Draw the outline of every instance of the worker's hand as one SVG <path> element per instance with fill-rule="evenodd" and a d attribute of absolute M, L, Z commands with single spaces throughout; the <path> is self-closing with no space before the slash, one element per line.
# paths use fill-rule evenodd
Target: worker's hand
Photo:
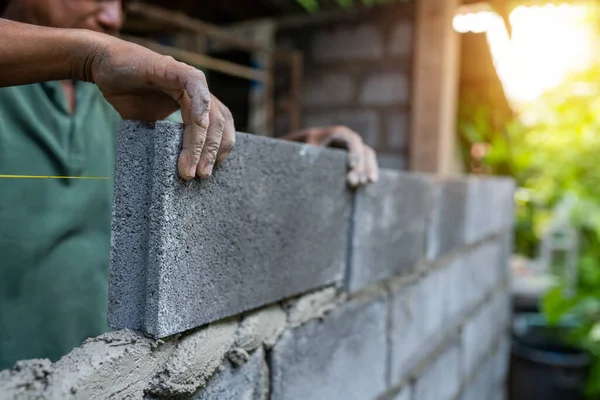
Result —
<path fill-rule="evenodd" d="M 84 73 L 88 79 L 97 84 L 107 100 L 111 103 L 124 119 L 151 121 L 162 120 L 181 107 L 184 127 L 183 149 L 178 162 L 178 172 L 183 179 L 191 179 L 196 176 L 204 178 L 211 175 L 215 162 L 224 161 L 235 144 L 235 129 L 231 113 L 218 99 L 210 94 L 204 74 L 197 69 L 177 61 L 170 57 L 157 54 L 141 46 L 114 38 L 102 37 L 103 41 L 87 59 Z"/>
<path fill-rule="evenodd" d="M 360 135 L 346 127 L 342 126 L 335 126 L 324 128 L 312 128 L 288 134 L 282 139 L 304 142 L 308 144 L 323 146 L 333 146 L 346 148 L 349 151 L 348 158 L 349 171 L 347 177 L 348 183 L 353 187 L 377 181 L 378 177 L 378 166 L 374 150 L 370 147 L 364 144 Z"/>

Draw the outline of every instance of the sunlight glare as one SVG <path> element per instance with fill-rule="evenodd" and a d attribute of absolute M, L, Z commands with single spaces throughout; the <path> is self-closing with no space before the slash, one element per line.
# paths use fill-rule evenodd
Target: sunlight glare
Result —
<path fill-rule="evenodd" d="M 536 99 L 545 92 L 559 85 L 568 74 L 586 69 L 591 65 L 596 55 L 594 47 L 595 37 L 593 27 L 586 21 L 590 9 L 584 5 L 556 4 L 550 4 L 542 6 L 518 6 L 510 13 L 509 20 L 514 31 L 510 39 L 502 18 L 493 12 L 483 11 L 467 14 L 457 14 L 453 25 L 457 32 L 486 32 L 495 66 L 508 98 L 517 108 Z"/>

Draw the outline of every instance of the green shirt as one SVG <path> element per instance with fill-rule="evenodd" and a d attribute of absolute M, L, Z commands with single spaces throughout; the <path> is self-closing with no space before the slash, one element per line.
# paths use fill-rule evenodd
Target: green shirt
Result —
<path fill-rule="evenodd" d="M 107 331 L 106 321 L 110 236 L 113 184 L 112 180 L 40 179 L 9 179 L 0 177 L 0 369 L 11 367 L 18 359 L 47 358 L 55 361 L 87 338 Z M 0 89 L 0 174 L 64 176 L 113 176 L 115 152 L 115 134 L 121 119 L 115 110 L 106 102 L 96 86 L 85 83 L 76 83 L 76 111 L 70 114 L 59 82 L 38 84 Z"/>

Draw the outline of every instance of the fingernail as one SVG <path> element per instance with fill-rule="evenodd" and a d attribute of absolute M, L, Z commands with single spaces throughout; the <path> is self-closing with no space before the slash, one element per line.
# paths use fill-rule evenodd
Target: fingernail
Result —
<path fill-rule="evenodd" d="M 213 170 L 213 166 L 211 163 L 204 168 L 204 173 L 206 176 L 210 176 L 212 174 Z"/>
<path fill-rule="evenodd" d="M 354 187 L 358 186 L 359 182 L 359 178 L 356 173 L 353 172 L 348 175 L 348 181 L 352 187 Z"/>
<path fill-rule="evenodd" d="M 188 176 L 185 178 L 189 179 L 193 179 L 195 177 L 196 173 L 196 169 L 195 167 L 191 167 L 188 171 Z"/>
<path fill-rule="evenodd" d="M 229 152 L 223 153 L 217 157 L 217 162 L 219 162 L 219 163 L 224 161 L 225 160 L 226 160 L 230 153 L 230 150 Z"/>

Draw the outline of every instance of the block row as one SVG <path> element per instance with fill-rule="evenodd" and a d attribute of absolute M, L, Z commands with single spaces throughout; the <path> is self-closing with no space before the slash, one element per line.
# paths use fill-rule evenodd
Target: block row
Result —
<path fill-rule="evenodd" d="M 455 266 L 474 259 L 466 256 L 427 272 L 421 280 L 392 288 L 393 284 L 375 286 L 357 295 L 348 297 L 342 290 L 327 288 L 183 333 L 167 340 L 154 340 L 131 330 L 116 331 L 89 340 L 53 365 L 47 359 L 22 362 L 10 371 L 0 371 L 0 389 L 11 398 L 140 398 L 205 400 L 227 398 L 272 400 L 301 399 L 371 399 L 394 396 L 398 400 L 454 400 L 462 387 L 465 396 L 477 396 L 487 381 L 501 382 L 506 370 L 509 309 L 509 294 L 492 286 L 482 302 L 465 304 L 458 296 L 460 289 L 469 290 L 469 285 L 460 286 L 460 279 L 448 279 L 450 274 L 469 274 L 472 270 Z M 481 383 L 470 392 L 471 380 Z"/>
<path fill-rule="evenodd" d="M 334 284 L 353 292 L 394 276 L 412 274 L 419 263 L 456 250 L 459 246 L 477 241 L 509 227 L 512 216 L 511 181 L 469 178 L 442 182 L 425 175 L 383 171 L 378 182 L 356 192 L 347 189 L 345 178 L 347 159 L 346 152 L 238 133 L 236 147 L 227 161 L 217 166 L 211 179 L 186 182 L 178 178 L 176 169 L 182 138 L 182 125 L 165 122 L 147 124 L 125 121 L 118 133 L 109 300 L 109 325 L 114 329 L 129 328 L 142 331 L 154 337 L 164 337 L 309 291 Z"/>

